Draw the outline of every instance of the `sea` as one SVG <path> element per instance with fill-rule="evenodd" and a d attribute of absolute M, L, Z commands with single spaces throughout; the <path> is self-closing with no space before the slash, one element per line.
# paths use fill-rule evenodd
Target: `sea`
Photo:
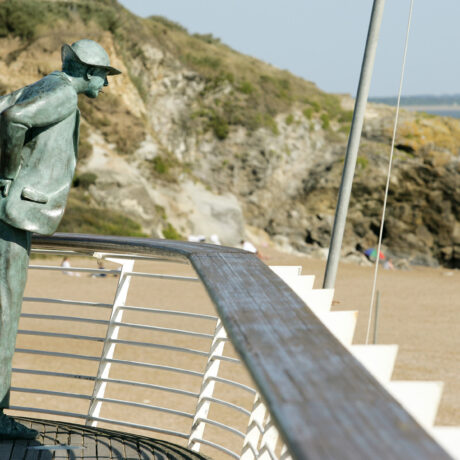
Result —
<path fill-rule="evenodd" d="M 420 111 L 435 115 L 456 118 L 460 118 L 460 108 L 436 107 L 425 106 L 421 107 L 407 106 L 402 107 L 409 110 Z"/>

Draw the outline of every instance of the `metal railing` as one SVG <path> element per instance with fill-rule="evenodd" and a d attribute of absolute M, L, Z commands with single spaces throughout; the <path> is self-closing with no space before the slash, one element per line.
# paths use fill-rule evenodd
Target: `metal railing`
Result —
<path fill-rule="evenodd" d="M 48 264 L 30 264 L 37 276 L 30 274 L 24 302 L 14 363 L 11 410 L 15 413 L 31 413 L 94 426 L 117 427 L 178 442 L 216 458 L 269 459 L 340 458 L 364 458 L 382 447 L 390 459 L 395 451 L 405 458 L 445 458 L 443 451 L 381 388 L 278 277 L 254 256 L 241 250 L 203 244 L 157 240 L 63 234 L 50 237 L 36 237 L 33 241 L 34 253 L 75 258 L 75 265 L 82 265 L 84 256 L 93 267 L 58 267 L 59 260 L 53 257 Z M 109 269 L 95 268 L 94 257 L 112 265 Z M 61 294 L 70 287 L 72 298 L 64 298 Z M 66 277 L 53 271 L 61 271 L 81 276 Z M 179 307 L 173 302 L 179 296 L 183 302 Z M 363 419 L 368 423 L 354 433 Z"/>

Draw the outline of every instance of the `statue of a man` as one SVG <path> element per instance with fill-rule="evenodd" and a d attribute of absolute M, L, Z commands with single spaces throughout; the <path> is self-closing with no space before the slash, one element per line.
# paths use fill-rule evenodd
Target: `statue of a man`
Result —
<path fill-rule="evenodd" d="M 12 360 L 26 279 L 30 248 L 31 233 L 52 234 L 56 229 L 63 215 L 77 160 L 80 112 L 77 106 L 78 94 L 83 93 L 90 98 L 96 98 L 103 87 L 108 85 L 107 76 L 122 73 L 111 66 L 107 53 L 99 44 L 91 40 L 84 39 L 62 47 L 62 71 L 55 71 L 36 82 L 0 98 L 0 439 L 33 439 L 38 434 L 2 412 L 9 407 L 9 398 Z"/>

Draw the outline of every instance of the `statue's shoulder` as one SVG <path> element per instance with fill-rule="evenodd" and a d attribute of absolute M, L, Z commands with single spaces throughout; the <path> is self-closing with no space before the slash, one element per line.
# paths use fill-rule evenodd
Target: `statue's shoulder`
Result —
<path fill-rule="evenodd" d="M 17 101 L 19 103 L 27 103 L 27 101 L 34 102 L 38 100 L 42 101 L 46 100 L 47 104 L 72 107 L 73 106 L 77 107 L 78 97 L 77 93 L 73 87 L 67 75 L 63 72 L 55 71 L 34 83 L 26 87 Z"/>

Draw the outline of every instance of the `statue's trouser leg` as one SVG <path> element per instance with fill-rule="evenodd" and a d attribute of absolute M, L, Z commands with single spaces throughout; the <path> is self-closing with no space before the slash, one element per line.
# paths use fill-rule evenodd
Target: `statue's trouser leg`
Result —
<path fill-rule="evenodd" d="M 30 248 L 30 232 L 15 228 L 5 223 L 0 220 L 0 410 L 9 407 L 9 398 L 11 378 L 12 359 L 15 347 L 18 326 L 22 303 L 23 294 L 26 282 Z"/>

